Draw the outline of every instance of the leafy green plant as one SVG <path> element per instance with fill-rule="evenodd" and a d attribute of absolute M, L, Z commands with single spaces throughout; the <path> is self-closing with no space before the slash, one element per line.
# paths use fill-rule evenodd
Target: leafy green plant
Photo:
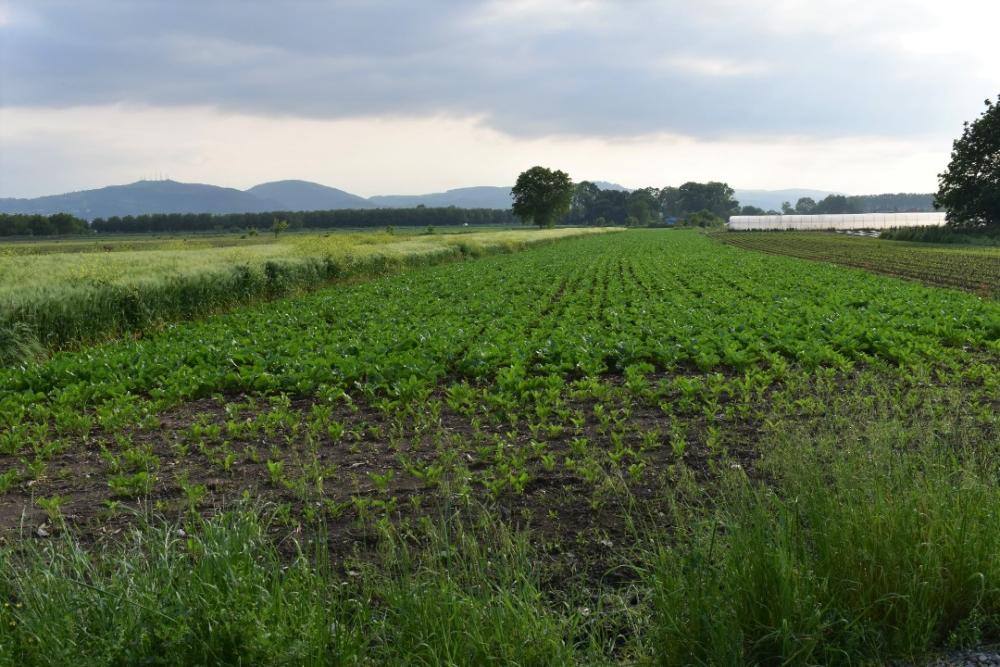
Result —
<path fill-rule="evenodd" d="M 147 471 L 141 471 L 130 475 L 126 474 L 118 474 L 111 477 L 108 482 L 112 495 L 118 497 L 137 497 L 149 495 L 151 493 L 156 482 L 156 477 Z"/>

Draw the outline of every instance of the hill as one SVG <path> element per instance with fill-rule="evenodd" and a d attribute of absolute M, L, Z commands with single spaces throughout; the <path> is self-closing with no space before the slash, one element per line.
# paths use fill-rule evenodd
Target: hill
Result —
<path fill-rule="evenodd" d="M 170 180 L 156 181 L 143 181 L 134 183 L 28 199 L 0 198 L 0 212 L 13 213 L 42 214 L 46 215 L 63 212 L 87 219 L 154 213 L 220 213 L 273 211 L 286 208 L 279 203 L 240 190 L 204 184 L 182 183 Z"/>
<path fill-rule="evenodd" d="M 246 192 L 262 199 L 278 202 L 282 210 L 299 211 L 373 208 L 375 204 L 364 198 L 339 189 L 304 180 L 283 180 L 260 184 L 250 188 Z"/>
<path fill-rule="evenodd" d="M 459 188 L 436 193 L 413 195 L 385 195 L 366 198 L 335 188 L 304 180 L 286 180 L 263 183 L 244 190 L 204 184 L 144 180 L 129 184 L 28 199 L 0 197 L 0 213 L 16 213 L 49 215 L 63 212 L 87 219 L 159 213 L 209 213 L 214 214 L 385 208 L 446 207 L 477 209 L 509 209 L 512 201 L 509 186 L 482 186 Z M 933 194 L 884 194 L 849 197 L 862 212 L 921 211 L 933 210 Z M 812 189 L 746 190 L 736 189 L 735 196 L 741 206 L 752 205 L 768 210 L 779 210 L 783 201 L 794 205 L 800 197 L 811 197 L 818 202 L 833 192 Z M 592 181 L 603 190 L 629 191 L 620 185 L 603 181 Z"/>
<path fill-rule="evenodd" d="M 449 190 L 444 192 L 421 195 L 392 195 L 374 196 L 367 200 L 380 207 L 393 208 L 410 208 L 422 205 L 428 207 L 443 207 L 454 206 L 462 208 L 482 208 L 505 209 L 511 207 L 512 200 L 509 186 L 476 186 Z"/>

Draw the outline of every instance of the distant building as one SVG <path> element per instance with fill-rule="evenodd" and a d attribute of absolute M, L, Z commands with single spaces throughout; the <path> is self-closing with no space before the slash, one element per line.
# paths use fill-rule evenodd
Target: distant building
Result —
<path fill-rule="evenodd" d="M 836 231 L 849 230 L 873 230 L 905 227 L 936 226 L 945 224 L 945 212 L 926 212 L 924 213 L 887 213 L 851 214 L 789 215 L 734 216 L 729 218 L 728 228 L 732 230 L 812 230 L 817 231 L 832 230 Z"/>

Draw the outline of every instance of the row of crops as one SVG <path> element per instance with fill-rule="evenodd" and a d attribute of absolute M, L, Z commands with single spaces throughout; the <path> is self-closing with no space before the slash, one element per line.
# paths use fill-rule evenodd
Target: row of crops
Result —
<path fill-rule="evenodd" d="M 920 281 L 928 284 L 955 288 L 994 298 L 1000 296 L 1000 249 L 912 244 L 831 234 L 782 232 L 778 233 L 724 233 L 716 237 L 737 247 L 771 253 L 840 264 Z"/>
<path fill-rule="evenodd" d="M 267 502 L 269 528 L 241 520 L 236 535 L 319 536 L 344 573 L 309 613 L 343 634 L 288 645 L 287 651 L 349 649 L 377 664 L 405 664 L 387 655 L 439 650 L 424 624 L 404 638 L 401 619 L 430 613 L 403 604 L 459 588 L 467 595 L 450 618 L 481 617 L 480 630 L 500 622 L 488 656 L 469 643 L 466 664 L 749 663 L 829 664 L 912 655 L 955 637 L 990 638 L 999 607 L 1000 567 L 990 516 L 1000 508 L 995 486 L 1000 380 L 1000 303 L 829 264 L 743 251 L 692 231 L 629 231 L 566 241 L 518 253 L 430 267 L 171 326 L 149 337 L 56 354 L 43 363 L 0 371 L 0 531 L 40 539 L 62 532 L 102 543 L 149 512 L 183 523 L 189 540 L 149 539 L 170 549 L 169 563 L 195 563 L 227 533 L 213 523 L 203 536 L 199 517 L 230 507 Z M 489 524 L 525 528 L 529 541 L 456 545 L 419 529 L 440 516 L 467 518 L 483 514 Z M 188 614 L 156 613 L 162 594 L 154 592 L 129 618 L 166 629 L 126 646 L 142 657 L 198 633 Z M 416 573 L 398 551 L 376 575 L 350 560 L 387 535 L 415 536 L 434 553 Z M 0 591 L 34 609 L 58 609 L 40 592 L 59 580 L 43 567 L 34 575 L 0 580 Z M 76 618 L 4 609 L 0 621 L 30 626 Z M 280 635 L 254 623 L 268 604 L 253 602 L 242 642 Z M 56 648 L 35 642 L 27 628 L 10 645 L 51 660 Z M 228 554 L 211 571 L 250 576 L 255 567 Z M 259 585 L 304 600 L 297 578 Z M 430 618 L 452 643 L 470 631 Z M 99 590 L 141 589 L 110 576 Z M 152 568 L 123 559 L 122 572 Z M 129 636 L 121 627 L 108 627 L 108 637 Z M 388 582 L 386 571 L 408 573 Z"/>
<path fill-rule="evenodd" d="M 580 414 L 566 402 L 590 400 L 621 389 L 607 377 L 621 377 L 627 390 L 658 407 L 654 440 L 666 437 L 663 427 L 680 410 L 707 418 L 699 429 L 717 428 L 716 417 L 749 416 L 766 392 L 814 372 L 846 375 L 860 368 L 891 367 L 922 378 L 936 372 L 987 395 L 1000 395 L 1000 304 L 831 267 L 742 252 L 693 234 L 640 231 L 615 238 L 574 241 L 525 254 L 425 270 L 238 312 L 202 322 L 176 325 L 148 339 L 107 344 L 78 353 L 60 353 L 43 364 L 0 372 L 0 452 L 6 470 L 2 490 L 8 493 L 53 475 L 48 467 L 55 456 L 73 466 L 73 452 L 100 450 L 93 479 L 141 474 L 135 488 L 146 492 L 159 488 L 161 455 L 134 455 L 127 452 L 173 444 L 161 416 L 204 399 L 219 398 L 202 417 L 207 439 L 183 425 L 184 438 L 205 445 L 207 457 L 222 460 L 260 457 L 241 450 L 272 418 L 285 434 L 274 456 L 284 459 L 286 446 L 306 439 L 312 447 L 331 445 L 325 422 L 348 420 L 361 433 L 370 425 L 349 413 L 362 403 L 390 415 L 409 410 L 413 422 L 427 417 L 417 409 L 431 401 L 473 419 L 520 420 L 528 410 L 532 436 L 549 429 L 558 435 L 579 430 Z M 122 453 L 147 462 L 118 472 Z M 299 397 L 307 403 L 294 410 L 288 397 Z"/>

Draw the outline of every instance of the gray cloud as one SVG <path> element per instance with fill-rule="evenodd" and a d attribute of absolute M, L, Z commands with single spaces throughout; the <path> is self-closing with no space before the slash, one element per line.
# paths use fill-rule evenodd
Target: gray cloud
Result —
<path fill-rule="evenodd" d="M 967 67 L 976 54 L 911 54 L 882 39 L 876 17 L 837 34 L 822 28 L 838 17 L 817 15 L 815 22 L 776 30 L 773 4 L 664 2 L 583 2 L 561 1 L 481 3 L 440 0 L 398 1 L 187 2 L 179 0 L 101 0 L 54 2 L 44 1 L 9 4 L 7 24 L 1 27 L 0 102 L 5 106 L 61 107 L 125 102 L 155 105 L 209 105 L 238 112 L 323 118 L 379 115 L 418 116 L 430 114 L 475 115 L 501 131 L 520 136 L 571 134 L 628 137 L 660 132 L 706 137 L 768 135 L 851 136 L 861 134 L 917 135 L 956 131 L 956 120 L 967 116 L 970 103 L 995 94 Z"/>

